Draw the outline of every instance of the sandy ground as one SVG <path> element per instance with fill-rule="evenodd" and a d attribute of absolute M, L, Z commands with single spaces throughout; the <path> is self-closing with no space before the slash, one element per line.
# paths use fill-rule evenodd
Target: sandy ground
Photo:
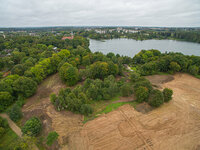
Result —
<path fill-rule="evenodd" d="M 68 137 L 68 149 L 77 150 L 133 150 L 135 149 L 142 150 L 146 149 L 149 150 L 153 149 L 158 150 L 195 150 L 199 149 L 200 141 L 200 80 L 193 77 L 187 74 L 177 74 L 173 76 L 173 81 L 167 77 L 163 77 L 162 75 L 152 76 L 150 80 L 155 82 L 152 84 L 158 84 L 162 88 L 167 87 L 173 89 L 174 93 L 173 100 L 165 104 L 160 107 L 149 112 L 145 114 L 137 111 L 129 105 L 125 105 L 110 113 L 101 116 L 93 120 L 86 123 L 81 130 Z M 166 78 L 168 82 L 166 82 Z"/>

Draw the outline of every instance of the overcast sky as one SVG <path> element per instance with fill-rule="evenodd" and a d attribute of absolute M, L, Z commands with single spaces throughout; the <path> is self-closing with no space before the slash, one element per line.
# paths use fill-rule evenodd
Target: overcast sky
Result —
<path fill-rule="evenodd" d="M 91 26 L 95 25 L 118 26 L 149 26 L 192 27 L 200 27 L 200 0 L 0 0 L 0 27 L 14 27 L 47 26 Z"/>

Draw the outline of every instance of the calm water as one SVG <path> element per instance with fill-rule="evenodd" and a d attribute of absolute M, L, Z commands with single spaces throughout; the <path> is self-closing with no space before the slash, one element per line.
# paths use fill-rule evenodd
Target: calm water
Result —
<path fill-rule="evenodd" d="M 131 39 L 119 39 L 105 40 L 104 42 L 90 39 L 90 45 L 89 47 L 93 53 L 94 52 L 99 51 L 104 53 L 105 54 L 112 52 L 116 54 L 124 55 L 132 57 L 136 54 L 141 50 L 143 49 L 146 50 L 153 49 L 157 49 L 161 51 L 162 52 L 169 52 L 171 51 L 176 52 L 180 52 L 186 55 L 196 55 L 200 56 L 200 44 L 196 43 L 180 41 L 170 40 L 152 40 L 138 41 Z"/>

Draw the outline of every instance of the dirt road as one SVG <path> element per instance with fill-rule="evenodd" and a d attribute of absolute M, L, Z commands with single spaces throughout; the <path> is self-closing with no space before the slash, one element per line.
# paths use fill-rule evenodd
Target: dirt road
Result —
<path fill-rule="evenodd" d="M 145 114 L 138 112 L 132 107 L 129 105 L 125 105 L 121 107 L 117 110 L 101 116 L 93 120 L 86 123 L 81 130 L 82 131 L 76 133 L 69 137 L 68 144 L 68 149 L 85 150 L 132 150 L 136 149 L 141 150 L 145 149 L 150 150 L 152 149 L 157 150 L 197 150 L 200 146 L 200 80 L 191 76 L 187 74 L 177 74 L 173 76 L 173 80 L 170 79 L 168 83 L 163 81 L 167 78 L 161 75 L 152 76 L 151 79 L 155 81 L 159 80 L 158 84 L 163 88 L 167 87 L 173 89 L 174 93 L 173 100 L 165 104 L 160 107 L 149 112 Z"/>

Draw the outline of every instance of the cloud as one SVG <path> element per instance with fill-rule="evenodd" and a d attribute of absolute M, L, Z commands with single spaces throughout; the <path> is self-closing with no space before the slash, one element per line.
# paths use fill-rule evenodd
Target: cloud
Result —
<path fill-rule="evenodd" d="M 132 0 L 0 0 L 0 27 L 16 27 L 39 26 L 69 26 L 74 25 L 78 26 L 97 25 L 106 25 L 113 26 L 117 25 L 138 26 L 179 26 L 177 27 L 186 26 L 191 26 L 200 27 L 200 1 L 198 0 Z"/>

